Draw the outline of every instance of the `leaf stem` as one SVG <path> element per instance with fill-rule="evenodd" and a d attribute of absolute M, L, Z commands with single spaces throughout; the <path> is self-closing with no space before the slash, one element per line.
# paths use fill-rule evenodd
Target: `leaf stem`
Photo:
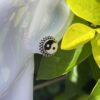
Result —
<path fill-rule="evenodd" d="M 48 86 L 58 82 L 62 80 L 65 80 L 66 78 L 66 76 L 61 76 L 63 77 L 59 77 L 49 81 L 45 82 L 41 84 L 39 84 L 35 86 L 34 87 L 34 91 L 36 91 L 40 89 L 44 88 Z"/>

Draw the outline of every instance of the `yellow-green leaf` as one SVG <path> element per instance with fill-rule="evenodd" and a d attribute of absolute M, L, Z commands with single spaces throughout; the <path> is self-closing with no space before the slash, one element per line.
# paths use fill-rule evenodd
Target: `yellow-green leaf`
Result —
<path fill-rule="evenodd" d="M 100 100 L 100 78 L 97 83 L 91 93 L 87 100 Z"/>
<path fill-rule="evenodd" d="M 93 39 L 91 43 L 92 43 L 92 50 L 94 58 L 100 69 L 100 35 L 98 33 L 96 37 L 94 38 L 96 39 Z"/>
<path fill-rule="evenodd" d="M 94 24 L 99 25 L 100 25 L 100 0 L 66 0 L 72 11 L 78 16 Z"/>
<path fill-rule="evenodd" d="M 37 79 L 42 80 L 47 80 L 55 78 L 66 74 L 70 71 L 77 65 L 84 61 L 85 59 L 91 55 L 91 46 L 90 44 L 86 44 L 86 45 L 80 47 L 75 50 L 64 51 L 59 48 L 58 51 L 54 56 L 50 57 L 46 58 L 48 57 L 42 57 L 41 61 L 41 63 L 39 59 L 40 59 L 39 55 L 37 56 L 35 56 L 35 71 L 36 69 L 38 70 Z"/>
<path fill-rule="evenodd" d="M 65 50 L 70 50 L 75 48 L 86 43 L 92 39 L 93 37 L 94 39 L 95 34 L 95 30 L 83 24 L 77 23 L 75 24 L 74 24 L 71 26 L 70 27 L 65 33 L 64 37 L 63 38 L 61 48 Z"/>
<path fill-rule="evenodd" d="M 96 28 L 98 29 L 95 29 L 99 35 L 100 33 L 100 28 Z"/>

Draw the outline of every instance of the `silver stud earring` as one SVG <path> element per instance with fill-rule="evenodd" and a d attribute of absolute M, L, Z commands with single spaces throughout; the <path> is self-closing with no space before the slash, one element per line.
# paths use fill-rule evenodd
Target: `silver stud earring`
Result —
<path fill-rule="evenodd" d="M 39 49 L 43 56 L 44 56 L 48 57 L 53 55 L 57 52 L 58 48 L 58 43 L 54 37 L 50 36 L 43 38 L 40 43 L 39 48 Z"/>

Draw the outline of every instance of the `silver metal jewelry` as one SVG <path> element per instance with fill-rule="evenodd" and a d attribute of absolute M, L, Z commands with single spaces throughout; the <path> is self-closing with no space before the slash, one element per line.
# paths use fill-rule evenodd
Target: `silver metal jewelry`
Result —
<path fill-rule="evenodd" d="M 51 36 L 46 36 L 48 37 L 44 37 L 41 41 L 39 47 L 39 49 L 43 56 L 44 56 L 48 57 L 53 55 L 57 52 L 58 48 L 58 43 L 55 38 Z"/>

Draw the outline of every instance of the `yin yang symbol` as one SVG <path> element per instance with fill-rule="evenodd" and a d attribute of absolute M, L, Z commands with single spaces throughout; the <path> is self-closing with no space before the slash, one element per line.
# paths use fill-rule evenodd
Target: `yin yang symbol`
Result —
<path fill-rule="evenodd" d="M 43 38 L 43 40 L 41 40 L 40 45 L 40 51 L 43 55 L 44 56 L 48 57 L 53 55 L 57 52 L 58 48 L 58 43 L 55 39 L 54 37 L 50 36 Z"/>

